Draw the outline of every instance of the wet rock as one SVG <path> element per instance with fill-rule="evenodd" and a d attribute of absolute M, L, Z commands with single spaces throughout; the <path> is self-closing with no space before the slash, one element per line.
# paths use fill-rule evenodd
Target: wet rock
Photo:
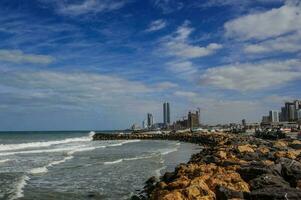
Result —
<path fill-rule="evenodd" d="M 281 177 L 270 174 L 264 174 L 260 176 L 259 177 L 254 179 L 249 182 L 249 184 L 251 188 L 251 190 L 255 190 L 264 188 L 268 186 L 277 187 L 287 188 L 291 186 Z"/>

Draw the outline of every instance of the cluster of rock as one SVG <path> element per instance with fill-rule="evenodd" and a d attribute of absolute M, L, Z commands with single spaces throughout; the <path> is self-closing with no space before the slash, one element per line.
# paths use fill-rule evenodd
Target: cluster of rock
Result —
<path fill-rule="evenodd" d="M 301 199 L 301 142 L 297 140 L 285 139 L 274 141 L 268 141 L 248 136 L 244 136 L 220 134 L 208 134 L 208 138 L 214 136 L 214 141 L 210 144 L 202 144 L 206 146 L 200 153 L 193 155 L 188 164 L 181 164 L 171 173 L 165 173 L 158 182 L 148 181 L 145 189 L 149 199 L 156 200 L 180 200 L 184 199 L 195 200 L 236 199 Z"/>
<path fill-rule="evenodd" d="M 153 177 L 147 181 L 144 192 L 147 196 L 139 195 L 132 198 L 135 199 L 170 200 L 183 200 L 181 199 L 196 200 L 241 199 L 285 199 L 283 200 L 301 199 L 301 143 L 300 141 L 287 138 L 273 141 L 269 140 L 264 140 L 256 137 L 222 133 L 201 133 L 197 134 L 187 133 L 177 134 L 152 135 L 142 134 L 116 135 L 106 135 L 102 134 L 96 135 L 94 139 L 110 140 L 113 139 L 161 139 L 176 140 L 197 143 L 204 147 L 200 153 L 193 155 L 188 163 L 178 165 L 174 172 L 167 172 L 158 181 Z"/>

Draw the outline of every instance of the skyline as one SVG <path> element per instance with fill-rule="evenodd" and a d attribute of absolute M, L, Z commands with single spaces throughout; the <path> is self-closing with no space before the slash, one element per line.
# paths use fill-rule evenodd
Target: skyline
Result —
<path fill-rule="evenodd" d="M 203 124 L 239 122 L 243 119 L 250 121 L 259 121 L 267 111 L 278 109 L 283 102 L 301 98 L 300 86 L 301 82 L 301 3 L 293 0 L 258 0 L 254 1 L 212 0 L 181 1 L 177 0 L 150 0 L 146 1 L 130 0 L 80 0 L 76 1 L 42 0 L 34 0 L 29 2 L 4 0 L 0 2 L 0 40 L 0 130 L 52 130 L 85 129 L 124 129 L 144 118 L 146 113 L 151 113 L 159 121 L 163 121 L 162 110 L 162 102 L 168 101 L 172 106 L 171 122 L 177 120 L 189 110 L 200 107 Z"/>

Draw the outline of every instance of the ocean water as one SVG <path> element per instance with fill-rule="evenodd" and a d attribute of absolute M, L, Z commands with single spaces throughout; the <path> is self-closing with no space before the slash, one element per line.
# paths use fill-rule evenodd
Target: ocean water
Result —
<path fill-rule="evenodd" d="M 0 199 L 44 200 L 57 199 L 69 200 L 94 199 L 114 200 L 125 199 L 129 199 L 133 194 L 142 189 L 146 180 L 152 176 L 159 176 L 167 171 L 172 171 L 177 164 L 188 161 L 192 153 L 199 152 L 199 147 L 195 145 L 173 141 L 146 141 L 142 140 L 116 141 L 92 141 L 93 132 L 74 132 L 0 132 Z"/>

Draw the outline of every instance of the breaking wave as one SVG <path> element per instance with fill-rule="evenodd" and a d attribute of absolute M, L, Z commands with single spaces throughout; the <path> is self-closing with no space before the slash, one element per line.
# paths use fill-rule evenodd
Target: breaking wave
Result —
<path fill-rule="evenodd" d="M 96 132 L 91 131 L 88 136 L 79 137 L 75 138 L 67 138 L 63 140 L 49 141 L 43 141 L 26 143 L 16 144 L 0 144 L 0 151 L 6 151 L 19 150 L 24 149 L 33 148 L 50 147 L 48 146 L 63 144 L 75 142 L 81 142 L 90 141 L 92 140 L 95 133 Z"/>

